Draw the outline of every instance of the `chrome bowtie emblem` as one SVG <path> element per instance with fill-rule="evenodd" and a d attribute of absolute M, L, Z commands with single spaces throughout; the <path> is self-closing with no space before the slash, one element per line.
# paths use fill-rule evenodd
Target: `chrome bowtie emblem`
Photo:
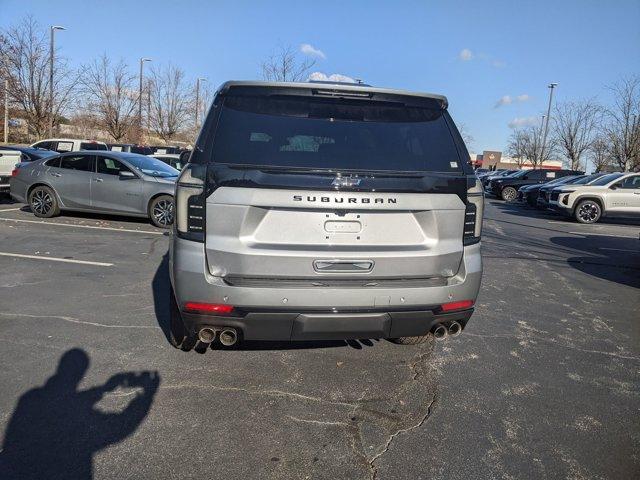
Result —
<path fill-rule="evenodd" d="M 358 178 L 348 177 L 337 177 L 332 181 L 332 185 L 336 187 L 348 187 L 359 186 L 362 179 Z"/>

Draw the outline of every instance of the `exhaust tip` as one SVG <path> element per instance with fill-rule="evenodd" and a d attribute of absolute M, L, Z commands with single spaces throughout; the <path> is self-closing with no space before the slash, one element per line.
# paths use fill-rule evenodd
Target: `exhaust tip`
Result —
<path fill-rule="evenodd" d="M 199 331 L 198 336 L 199 340 L 203 343 L 210 343 L 214 341 L 215 339 L 216 334 L 215 330 L 214 330 L 210 328 L 206 327 L 204 328 L 203 328 Z"/>
<path fill-rule="evenodd" d="M 237 331 L 233 328 L 225 328 L 220 334 L 219 339 L 223 346 L 230 346 L 234 345 L 237 341 Z"/>
<path fill-rule="evenodd" d="M 453 337 L 459 336 L 462 332 L 462 326 L 459 322 L 455 321 L 452 321 L 448 328 L 448 334 Z"/>
<path fill-rule="evenodd" d="M 440 340 L 446 337 L 447 333 L 447 329 L 444 325 L 440 324 L 433 328 L 432 332 L 435 338 L 439 340 Z"/>

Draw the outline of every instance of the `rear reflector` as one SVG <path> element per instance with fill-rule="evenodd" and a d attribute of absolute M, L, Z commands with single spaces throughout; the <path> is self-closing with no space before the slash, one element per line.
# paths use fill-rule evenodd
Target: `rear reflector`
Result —
<path fill-rule="evenodd" d="M 451 303 L 442 304 L 440 308 L 441 312 L 449 312 L 461 310 L 465 310 L 473 307 L 475 301 L 471 300 L 461 300 L 463 301 L 449 302 Z"/>
<path fill-rule="evenodd" d="M 220 304 L 215 304 L 192 302 L 186 302 L 184 305 L 184 311 L 189 313 L 212 314 L 229 314 L 233 311 L 234 307 L 232 305 Z"/>

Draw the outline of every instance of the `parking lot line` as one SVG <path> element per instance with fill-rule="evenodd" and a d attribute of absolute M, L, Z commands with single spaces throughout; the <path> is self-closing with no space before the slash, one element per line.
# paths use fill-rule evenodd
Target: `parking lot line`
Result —
<path fill-rule="evenodd" d="M 9 208 L 5 209 L 0 209 L 0 212 L 15 211 L 21 210 L 21 208 Z"/>
<path fill-rule="evenodd" d="M 0 252 L 0 256 L 14 257 L 19 258 L 33 259 L 58 262 L 81 264 L 89 265 L 109 267 L 115 265 L 112 263 L 97 262 L 78 260 L 62 258 L 20 254 L 5 252 Z"/>
<path fill-rule="evenodd" d="M 114 231 L 121 232 L 135 233 L 142 234 L 163 235 L 165 232 L 156 232 L 140 230 L 127 229 L 123 229 L 111 227 L 104 227 L 84 225 L 67 224 L 63 223 L 55 222 L 40 221 L 20 219 L 1 218 L 0 216 L 0 220 L 5 221 L 38 224 L 59 226 L 80 228 L 93 229 Z"/>
<path fill-rule="evenodd" d="M 624 235 L 617 235 L 605 234 L 598 231 L 584 232 L 585 231 L 581 232 L 565 232 L 567 233 L 586 236 L 590 236 L 592 235 L 596 236 L 600 236 L 616 238 L 623 238 L 638 239 L 639 237 L 638 235 L 634 236 Z"/>
<path fill-rule="evenodd" d="M 619 228 L 623 230 L 631 230 L 639 228 L 637 225 L 613 224 L 601 224 L 597 225 L 590 224 L 586 225 L 581 225 L 587 228 L 594 228 L 594 227 L 602 229 L 604 228 L 611 227 Z M 547 221 L 547 223 L 569 225 L 572 223 L 565 221 Z M 572 227 L 578 226 L 582 226 L 579 224 L 573 223 Z"/>

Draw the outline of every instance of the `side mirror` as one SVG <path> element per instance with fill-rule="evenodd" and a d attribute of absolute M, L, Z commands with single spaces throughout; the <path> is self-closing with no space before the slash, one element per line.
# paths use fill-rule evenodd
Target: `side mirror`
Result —
<path fill-rule="evenodd" d="M 136 178 L 136 176 L 133 172 L 124 170 L 119 172 L 119 176 L 121 179 L 125 179 Z"/>

